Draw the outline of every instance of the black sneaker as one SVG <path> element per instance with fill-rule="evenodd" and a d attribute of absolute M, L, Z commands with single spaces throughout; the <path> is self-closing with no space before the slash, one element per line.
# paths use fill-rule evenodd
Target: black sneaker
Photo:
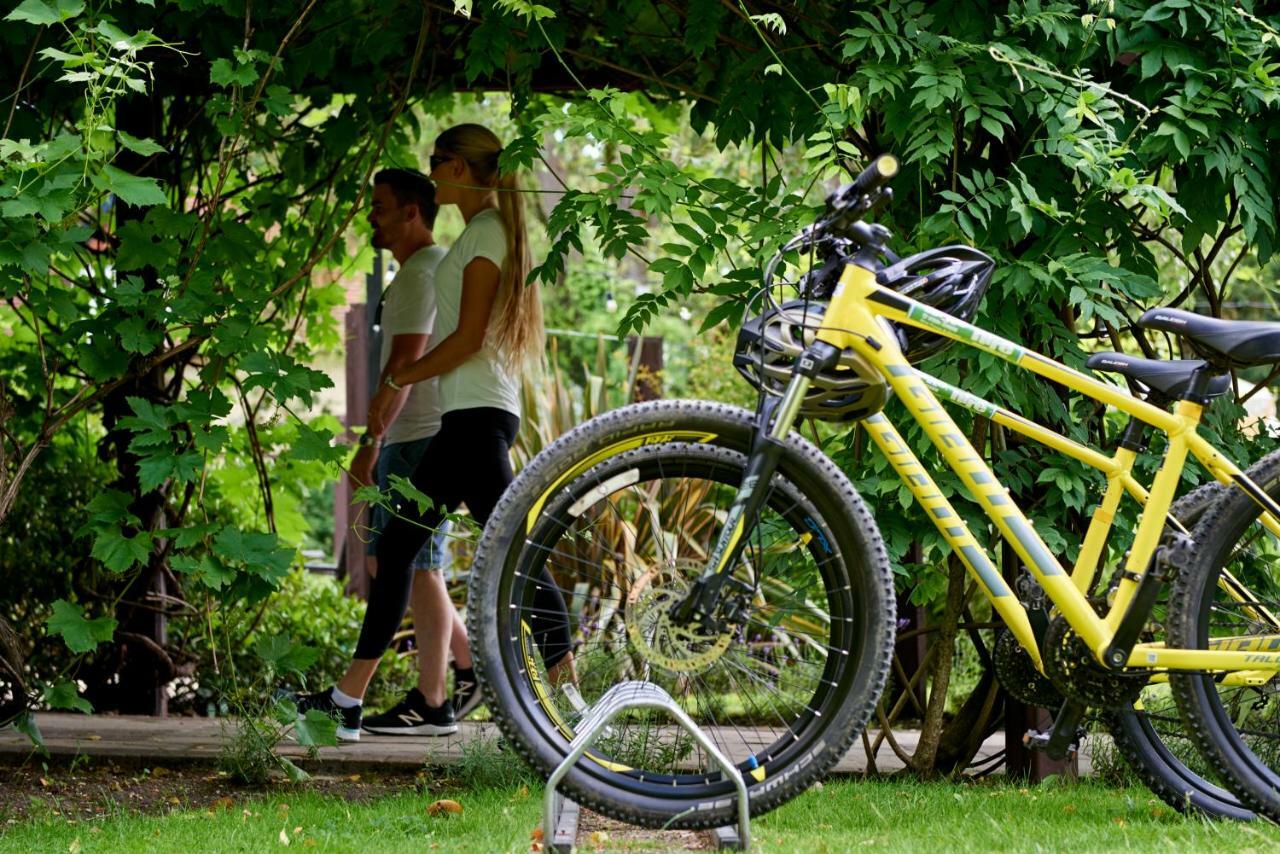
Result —
<path fill-rule="evenodd" d="M 457 732 L 452 703 L 447 700 L 439 707 L 431 707 L 417 688 L 411 688 L 401 702 L 386 712 L 365 719 L 363 727 L 366 732 L 383 735 L 418 735 L 439 736 L 450 735 Z"/>
<path fill-rule="evenodd" d="M 473 668 L 462 669 L 454 665 L 454 680 L 453 703 L 455 720 L 459 721 L 463 720 L 481 704 L 482 697 Z"/>
<path fill-rule="evenodd" d="M 338 721 L 336 736 L 339 741 L 354 742 L 359 741 L 362 716 L 362 705 L 345 708 L 339 707 L 334 701 L 330 690 L 326 689 L 317 693 L 293 695 L 291 698 L 297 706 L 299 716 L 304 716 L 308 710 L 315 709 L 321 711 Z"/>

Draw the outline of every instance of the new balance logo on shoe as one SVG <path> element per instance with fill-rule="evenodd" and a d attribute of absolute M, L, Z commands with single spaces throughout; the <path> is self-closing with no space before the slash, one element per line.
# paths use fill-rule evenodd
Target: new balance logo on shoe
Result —
<path fill-rule="evenodd" d="M 382 735 L 420 735 L 434 736 L 451 735 L 457 731 L 452 703 L 447 700 L 439 707 L 430 706 L 421 692 L 415 688 L 409 690 L 402 701 L 386 712 L 365 718 L 363 728 L 365 732 Z"/>

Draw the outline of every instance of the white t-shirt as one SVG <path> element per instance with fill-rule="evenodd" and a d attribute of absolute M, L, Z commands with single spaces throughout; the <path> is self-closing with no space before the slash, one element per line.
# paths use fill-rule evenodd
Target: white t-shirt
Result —
<path fill-rule="evenodd" d="M 471 261 L 479 257 L 488 259 L 501 269 L 506 251 L 505 227 L 497 210 L 487 209 L 476 214 L 467 225 L 436 270 L 437 316 L 433 341 L 442 341 L 457 329 L 461 302 L 464 270 Z M 439 377 L 440 404 L 443 412 L 482 407 L 502 409 L 519 417 L 521 413 L 519 380 L 508 373 L 497 354 L 487 341 L 483 348 L 450 372 Z M 490 330 L 498 312 L 496 304 L 490 318 Z"/>
<path fill-rule="evenodd" d="M 435 274 L 447 251 L 441 246 L 431 245 L 418 250 L 406 260 L 387 288 L 381 319 L 382 337 L 379 368 L 385 368 L 391 352 L 393 338 L 397 335 L 431 334 L 428 349 L 439 340 L 433 332 L 437 319 L 437 306 Z M 399 443 L 422 439 L 439 433 L 441 414 L 437 382 L 435 378 L 410 385 L 406 402 L 384 436 L 385 443 Z"/>

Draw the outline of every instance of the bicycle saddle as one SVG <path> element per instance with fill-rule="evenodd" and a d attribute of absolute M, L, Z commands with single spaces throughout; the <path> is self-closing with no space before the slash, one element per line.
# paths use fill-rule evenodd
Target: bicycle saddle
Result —
<path fill-rule="evenodd" d="M 1157 308 L 1146 311 L 1139 319 L 1137 325 L 1142 328 L 1170 332 L 1186 339 L 1201 353 L 1211 358 L 1217 356 L 1236 364 L 1249 365 L 1280 362 L 1280 323 L 1259 321 L 1224 320 L 1177 309 Z"/>
<path fill-rule="evenodd" d="M 1112 352 L 1104 352 L 1090 356 L 1085 365 L 1092 370 L 1117 373 L 1135 380 L 1169 399 L 1179 399 L 1186 390 L 1194 371 L 1207 363 L 1202 360 L 1153 360 Z M 1230 389 L 1230 376 L 1226 373 L 1212 377 L 1205 397 L 1218 397 Z"/>

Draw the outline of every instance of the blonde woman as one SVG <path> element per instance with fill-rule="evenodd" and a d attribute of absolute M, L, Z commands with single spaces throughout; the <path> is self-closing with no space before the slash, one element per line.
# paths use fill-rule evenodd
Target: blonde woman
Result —
<path fill-rule="evenodd" d="M 525 282 L 531 265 L 521 196 L 515 174 L 498 170 L 502 144 L 491 131 L 472 123 L 453 127 L 438 136 L 430 160 L 437 205 L 457 205 L 466 227 L 435 271 L 437 318 L 430 349 L 417 361 L 389 373 L 369 406 L 368 432 L 380 436 L 397 392 L 405 386 L 437 377 L 442 426 L 419 462 L 411 481 L 435 503 L 425 514 L 407 502 L 388 525 L 377 544 L 378 573 L 371 586 L 366 614 L 352 665 L 333 689 L 300 698 L 299 709 L 320 708 L 340 717 L 339 738 L 358 740 L 363 695 L 406 610 L 412 576 L 409 563 L 446 514 L 465 502 L 474 520 L 483 525 L 513 476 L 508 454 L 519 427 L 521 368 L 541 355 L 544 339 L 539 286 Z M 449 642 L 455 612 L 439 573 L 432 573 L 433 619 L 416 627 L 421 655 L 430 654 L 432 666 L 425 668 L 419 686 L 393 709 L 363 721 L 364 730 L 380 734 L 442 735 L 456 731 L 453 707 L 445 693 L 445 650 Z M 547 668 L 571 675 L 570 640 L 565 602 L 549 574 L 544 580 L 537 612 L 546 616 L 534 630 Z"/>

